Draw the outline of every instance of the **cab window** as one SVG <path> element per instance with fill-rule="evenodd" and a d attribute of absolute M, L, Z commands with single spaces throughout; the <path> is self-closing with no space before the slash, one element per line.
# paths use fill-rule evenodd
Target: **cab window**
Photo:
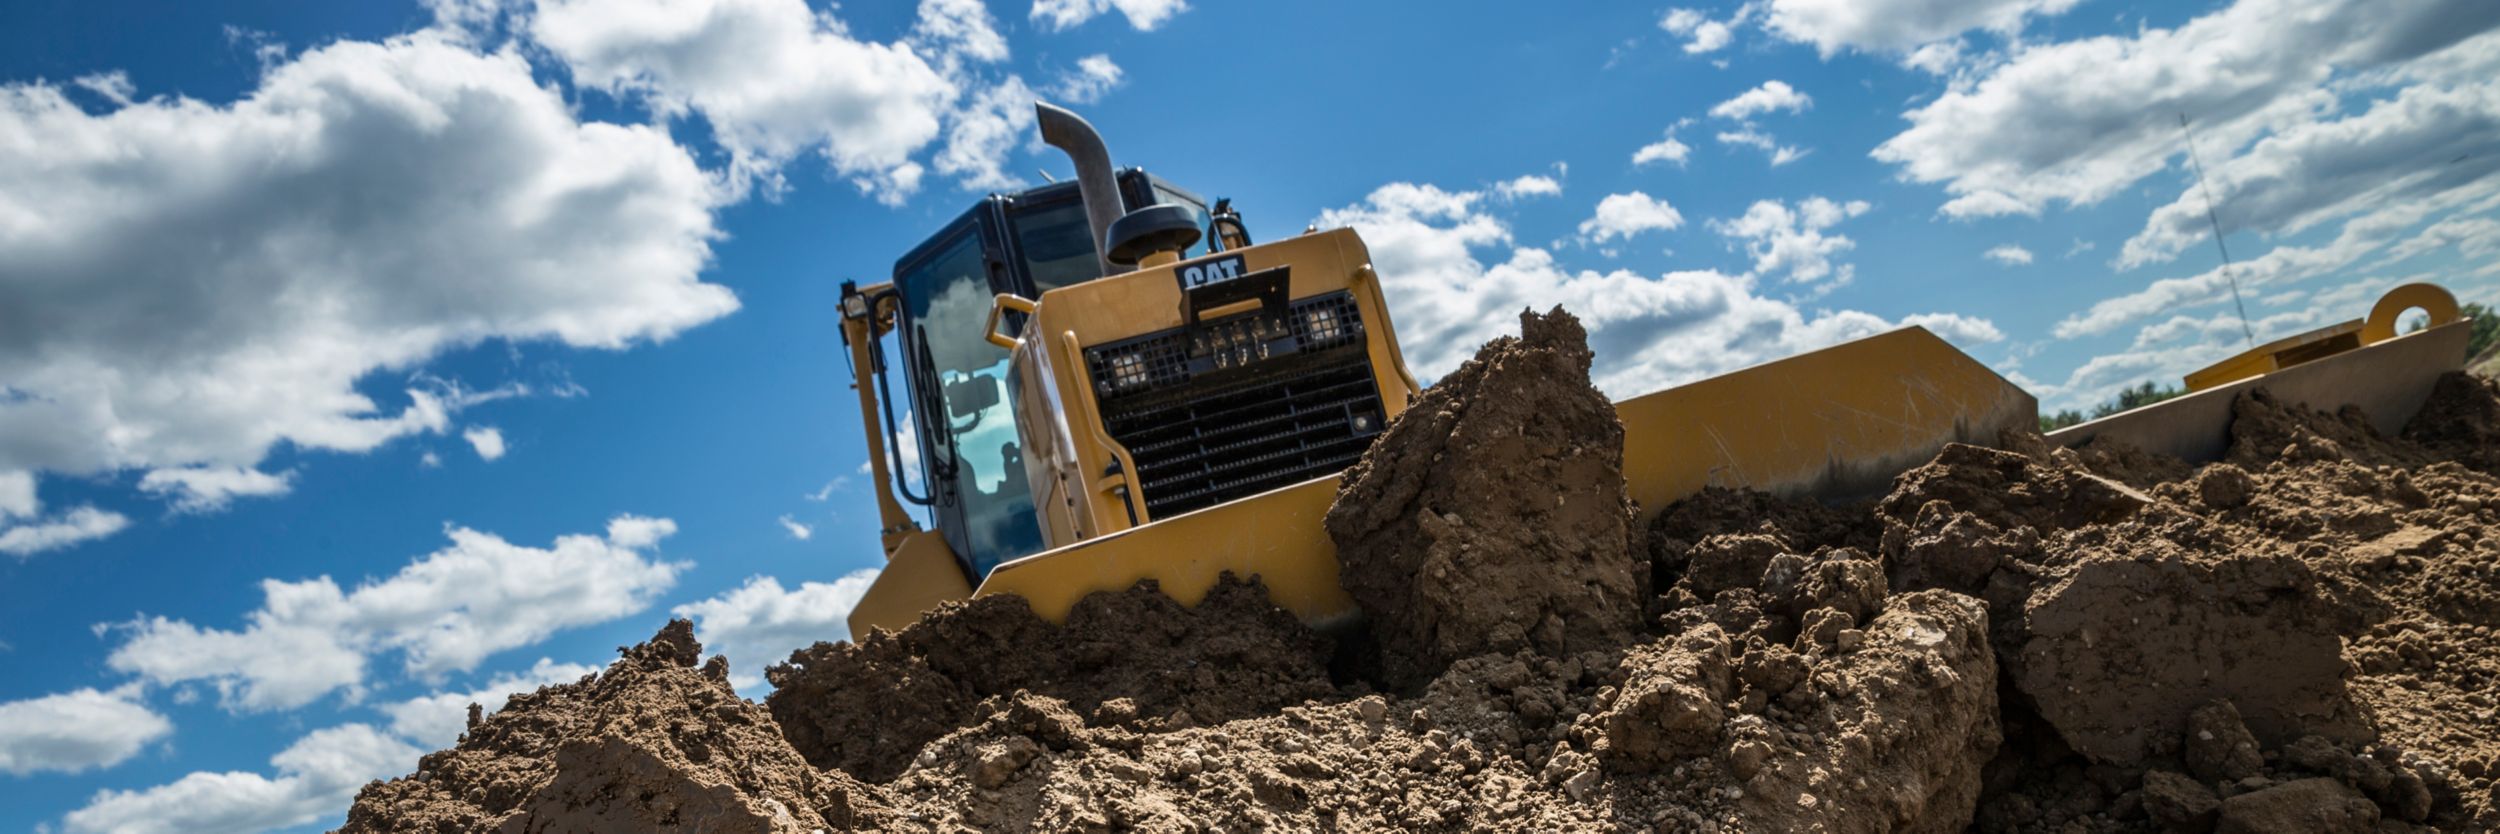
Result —
<path fill-rule="evenodd" d="M 956 544 L 976 581 L 1001 562 L 1040 550 L 1043 544 L 1020 451 L 1008 378 L 1009 353 L 983 338 L 992 296 L 978 235 L 969 225 L 957 239 L 941 246 L 931 257 L 904 273 L 900 281 L 915 339 L 927 355 L 922 374 L 936 385 L 939 414 L 922 415 L 919 423 L 925 431 L 942 434 L 933 445 L 942 458 L 951 452 L 956 463 L 952 483 L 961 505 L 966 541 Z"/>
<path fill-rule="evenodd" d="M 1097 251 L 1092 242 L 1089 222 L 1082 202 L 1066 201 L 1055 205 L 1020 207 L 1012 217 L 1011 224 L 1017 238 L 1017 248 L 1026 271 L 1033 281 L 1038 293 L 1102 277 Z"/>

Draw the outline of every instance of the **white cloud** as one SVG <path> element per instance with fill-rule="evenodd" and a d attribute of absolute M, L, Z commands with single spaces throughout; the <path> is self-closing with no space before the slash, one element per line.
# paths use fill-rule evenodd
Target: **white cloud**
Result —
<path fill-rule="evenodd" d="M 139 790 L 103 790 L 64 818 L 64 829 L 71 834 L 247 834 L 301 825 L 340 813 L 367 782 L 413 771 L 421 751 L 365 724 L 347 724 L 310 732 L 269 760 L 275 776 L 246 772 L 193 772 L 167 784 Z"/>
<path fill-rule="evenodd" d="M 642 100 L 666 118 L 700 113 L 731 158 L 730 169 L 742 179 L 780 186 L 779 169 L 803 153 L 820 152 L 837 172 L 880 199 L 896 203 L 917 189 L 922 167 L 910 157 L 938 137 L 946 109 L 963 91 L 912 44 L 859 41 L 830 13 L 820 15 L 799 0 L 540 0 L 529 22 L 530 36 L 566 64 L 576 84 Z M 935 29 L 922 34 L 938 44 L 972 45 L 968 59 L 981 60 L 995 35 L 983 35 L 963 17 L 938 14 Z"/>
<path fill-rule="evenodd" d="M 606 526 L 606 538 L 615 546 L 634 549 L 647 549 L 655 546 L 661 540 L 676 533 L 678 528 L 673 520 L 665 518 L 651 518 L 627 514 L 611 519 Z"/>
<path fill-rule="evenodd" d="M 136 701 L 134 687 L 107 692 L 84 688 L 65 693 L 0 703 L 0 772 L 21 776 L 38 772 L 72 773 L 119 764 L 173 731 L 171 721 Z"/>
<path fill-rule="evenodd" d="M 28 521 L 0 529 L 0 552 L 21 558 L 111 536 L 127 527 L 130 521 L 124 515 L 90 506 L 80 506 L 50 518 Z"/>
<path fill-rule="evenodd" d="M 525 671 L 498 673 L 484 687 L 468 692 L 438 692 L 377 707 L 389 719 L 392 732 L 427 749 L 441 749 L 451 747 L 467 728 L 467 710 L 472 703 L 481 706 L 487 715 L 503 708 L 511 695 L 532 692 L 544 686 L 574 682 L 599 671 L 598 667 L 581 664 L 557 663 L 547 658 L 541 658 Z"/>
<path fill-rule="evenodd" d="M 1185 0 L 1033 0 L 1029 17 L 1052 31 L 1064 31 L 1082 24 L 1097 16 L 1116 9 L 1124 16 L 1132 27 L 1140 31 L 1152 31 L 1190 7 Z"/>
<path fill-rule="evenodd" d="M 1735 27 L 1743 25 L 1753 14 L 1755 6 L 1750 3 L 1741 6 L 1731 19 L 1724 21 L 1714 20 L 1697 10 L 1686 8 L 1671 8 L 1659 21 L 1659 28 L 1686 39 L 1683 49 L 1687 54 L 1700 54 L 1716 51 L 1729 45 L 1733 39 Z"/>
<path fill-rule="evenodd" d="M 1676 139 L 1671 129 L 1660 141 L 1646 145 L 1636 151 L 1632 160 L 1636 167 L 1655 162 L 1670 162 L 1680 167 L 1685 166 L 1691 151 L 1690 147 Z"/>
<path fill-rule="evenodd" d="M 291 489 L 292 472 L 272 474 L 247 467 L 218 467 L 210 466 L 150 470 L 140 481 L 138 487 L 141 491 L 171 498 L 177 511 L 202 512 L 221 510 L 235 497 L 270 497 L 286 495 Z"/>
<path fill-rule="evenodd" d="M 73 79 L 73 85 L 97 95 L 114 105 L 125 107 L 133 103 L 136 88 L 123 70 L 113 71 L 83 75 Z"/>
<path fill-rule="evenodd" d="M 1652 276 L 1621 269 L 1605 272 L 1567 269 L 1548 250 L 1515 246 L 1505 221 L 1479 209 L 1480 194 L 1395 182 L 1375 190 L 1362 203 L 1321 213 L 1322 227 L 1353 226 L 1369 245 L 1414 371 L 1428 379 L 1449 372 L 1490 338 L 1514 330 L 1518 311 L 1561 304 L 1580 318 L 1591 334 L 1597 384 L 1612 396 L 1625 397 L 1916 322 L 1966 346 L 2004 338 L 1989 321 L 1954 315 L 1923 315 L 1892 321 L 1858 311 L 1822 311 L 1809 316 L 1790 303 L 1755 294 L 1753 276 L 1687 269 Z M 1473 250 L 1498 246 L 1504 259 L 1488 265 Z M 1833 204 L 1845 216 L 1849 207 Z"/>
<path fill-rule="evenodd" d="M 32 516 L 39 513 L 40 505 L 37 496 L 35 476 L 33 472 L 0 470 L 0 522 L 13 517 Z"/>
<path fill-rule="evenodd" d="M 365 581 L 345 592 L 327 576 L 298 581 L 262 580 L 263 605 L 245 615 L 248 625 L 240 630 L 203 629 L 184 621 L 155 616 L 115 627 L 129 636 L 108 658 L 107 665 L 161 686 L 203 680 L 215 685 L 226 708 L 242 710 L 292 709 L 340 689 L 360 698 L 368 657 L 387 651 L 400 652 L 406 673 L 425 679 L 472 668 L 493 653 L 536 643 L 557 631 L 639 613 L 672 584 L 684 564 L 659 561 L 642 552 L 675 529 L 669 520 L 621 516 L 610 523 L 608 537 L 566 534 L 544 549 L 513 545 L 491 534 L 453 526 L 446 531 L 452 545 L 415 560 L 387 579 Z"/>
<path fill-rule="evenodd" d="M 1065 76 L 1053 90 L 1053 94 L 1074 104 L 1088 104 L 1098 101 L 1107 93 L 1121 84 L 1124 78 L 1124 71 L 1105 54 L 1096 54 L 1079 58 L 1074 71 Z"/>
<path fill-rule="evenodd" d="M 91 111 L 44 83 L 0 84 L 0 333 L 0 380 L 0 470 L 84 476 L 147 469 L 174 500 L 206 507 L 231 495 L 269 494 L 280 477 L 250 472 L 280 443 L 304 451 L 362 452 L 404 435 L 445 431 L 461 399 L 456 384 L 418 381 L 394 407 L 358 389 L 378 371 L 418 367 L 440 353 L 494 339 L 616 349 L 669 337 L 737 309 L 729 289 L 702 282 L 723 189 L 660 129 L 586 122 L 513 51 L 483 56 L 433 30 L 378 43 L 342 41 L 270 65 L 249 94 L 228 105 L 168 96 Z M 79 526 L 8 530 L 18 549 L 106 530 L 108 514 L 88 512 Z"/>
<path fill-rule="evenodd" d="M 1610 194 L 1599 202 L 1593 216 L 1579 224 L 1578 233 L 1584 241 L 1601 244 L 1617 238 L 1627 239 L 1647 231 L 1676 229 L 1684 223 L 1681 213 L 1666 201 L 1654 198 L 1642 192 L 1635 191 L 1630 193 Z"/>
<path fill-rule="evenodd" d="M 1765 25 L 1771 32 L 1789 40 L 1812 44 L 1827 58 L 1844 49 L 1878 52 L 1906 52 L 1919 46 L 1953 38 L 1972 29 L 1985 29 L 2009 36 L 2019 31 L 2027 16 L 2055 16 L 2075 6 L 2081 0 L 1770 0 Z"/>
<path fill-rule="evenodd" d="M 1752 274 L 1765 277 L 1782 276 L 1786 282 L 1799 283 L 1821 281 L 1836 274 L 1842 283 L 1852 279 L 1854 272 L 1849 265 L 1834 265 L 1833 258 L 1855 247 L 1850 237 L 1825 232 L 1844 220 L 1864 214 L 1872 208 L 1864 201 L 1839 202 L 1816 196 L 1801 201 L 1793 208 L 1777 200 L 1755 201 L 1744 215 L 1733 219 L 1709 221 L 1712 231 L 1742 243 L 1754 260 Z"/>
<path fill-rule="evenodd" d="M 2422 220 L 2432 207 L 2418 203 L 2390 206 L 2346 223 L 2334 240 L 2314 246 L 2281 246 L 2228 267 L 2219 266 L 2193 276 L 2156 280 L 2142 289 L 2097 302 L 2085 311 L 2063 318 L 2052 331 L 2060 340 L 2103 334 L 2133 321 L 2184 308 L 2227 300 L 2234 279 L 2245 293 L 2254 294 L 2260 288 L 2318 277 L 2345 268 L 2392 242 L 2399 233 Z"/>
<path fill-rule="evenodd" d="M 437 468 L 441 466 L 441 460 L 439 455 L 431 449 L 421 454 L 419 462 L 421 467 L 428 468 Z"/>
<path fill-rule="evenodd" d="M 1716 134 L 1716 139 L 1723 144 L 1750 146 L 1762 151 L 1768 156 L 1773 167 L 1784 165 L 1811 153 L 1811 149 L 1803 149 L 1794 146 L 1780 145 L 1774 136 L 1750 126 L 1733 131 L 1723 131 Z"/>
<path fill-rule="evenodd" d="M 2287 235 L 2377 206 L 2438 198 L 2467 199 L 2492 192 L 2500 164 L 2492 137 L 2500 135 L 2500 84 L 2483 83 L 2453 88 L 2417 84 L 2348 118 L 2291 125 L 2256 143 L 2248 152 L 2211 168 L 2204 190 L 2190 183 L 2174 201 L 2153 211 L 2143 230 L 2124 244 L 2118 261 L 2122 268 L 2169 260 L 2190 246 L 2209 245 L 2211 231 L 2204 191 L 2210 190 L 2224 234 L 2248 228 Z"/>
<path fill-rule="evenodd" d="M 1556 178 L 1540 175 L 1525 175 L 1496 184 L 1495 193 L 1502 198 L 1514 200 L 1527 197 L 1550 196 L 1559 196 L 1562 192 L 1562 185 Z"/>
<path fill-rule="evenodd" d="M 2015 244 L 2003 244 L 1985 251 L 1984 257 L 2001 265 L 2010 266 L 2028 265 L 2034 262 L 2034 255 L 2030 250 Z"/>
<path fill-rule="evenodd" d="M 471 445 L 475 452 L 482 460 L 491 462 L 500 459 L 506 452 L 505 441 L 499 429 L 491 426 L 481 426 L 468 429 L 463 434 L 464 439 Z"/>
<path fill-rule="evenodd" d="M 838 491 L 848 491 L 850 476 L 843 475 L 834 477 L 817 490 L 806 494 L 802 496 L 807 500 L 820 503 L 829 500 L 830 496 Z M 864 462 L 860 473 L 865 474 L 867 470 Z"/>
<path fill-rule="evenodd" d="M 796 521 L 791 515 L 785 514 L 779 517 L 777 521 L 793 539 L 803 541 L 811 539 L 815 529 L 809 525 Z"/>
<path fill-rule="evenodd" d="M 863 569 L 843 576 L 831 583 L 803 582 L 795 589 L 785 589 L 775 577 L 753 576 L 731 592 L 671 609 L 674 615 L 695 620 L 699 639 L 709 650 L 727 656 L 731 664 L 732 683 L 748 689 L 760 682 L 762 668 L 786 660 L 791 652 L 818 642 L 848 639 L 847 617 L 878 574 L 875 569 Z"/>
<path fill-rule="evenodd" d="M 1762 114 L 1783 110 L 1792 113 L 1800 113 L 1812 106 L 1811 97 L 1795 89 L 1786 83 L 1775 79 L 1713 106 L 1708 112 L 1713 117 L 1734 120 L 1746 120 Z"/>
<path fill-rule="evenodd" d="M 2325 85 L 2338 72 L 2366 71 L 2439 53 L 2500 23 L 2500 5 L 2477 0 L 2436 0 L 2391 4 L 2358 0 L 2239 0 L 2228 7 L 2190 20 L 2181 26 L 2022 47 L 1970 80 L 1957 82 L 1934 101 L 1905 113 L 1911 125 L 1872 152 L 1914 182 L 1941 183 L 1953 197 L 1942 210 L 1956 218 L 2037 213 L 2050 202 L 2091 205 L 2173 165 L 2185 152 L 2177 117 L 2191 118 L 2207 160 L 2222 159 L 2270 131 L 2306 122 L 2337 101 Z M 2489 68 L 2484 64 L 2459 70 L 2469 74 Z"/>

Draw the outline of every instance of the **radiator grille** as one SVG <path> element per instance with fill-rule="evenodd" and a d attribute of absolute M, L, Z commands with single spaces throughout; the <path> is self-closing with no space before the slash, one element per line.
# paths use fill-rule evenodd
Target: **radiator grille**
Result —
<path fill-rule="evenodd" d="M 1364 323 L 1349 294 L 1337 293 L 1294 302 L 1282 317 L 1255 312 L 1086 350 L 1109 435 L 1131 453 L 1147 513 L 1160 519 L 1340 471 L 1356 460 L 1384 425 L 1383 410 L 1363 341 Z"/>

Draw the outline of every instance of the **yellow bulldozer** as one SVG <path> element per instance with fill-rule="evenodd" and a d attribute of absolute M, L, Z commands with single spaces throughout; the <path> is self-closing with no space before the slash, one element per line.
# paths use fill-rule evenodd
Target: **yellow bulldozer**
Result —
<path fill-rule="evenodd" d="M 1384 289 L 1355 230 L 1315 230 L 1253 244 L 1238 213 L 1138 168 L 1115 168 L 1095 128 L 1069 110 L 1037 103 L 1040 137 L 1071 157 L 1075 179 L 983 200 L 898 260 L 889 283 L 841 286 L 841 318 L 870 455 L 886 565 L 848 619 L 853 635 L 903 627 L 940 603 L 982 594 L 1020 594 L 1040 616 L 1059 622 L 1081 597 L 1153 579 L 1180 603 L 1194 605 L 1223 573 L 1262 577 L 1275 602 L 1318 628 L 1341 626 L 1358 616 L 1322 522 L 1344 470 L 1422 390 L 1402 358 Z M 1713 484 L 1835 501 L 1875 494 L 1949 442 L 1995 443 L 2001 431 L 2038 427 L 2036 398 L 1922 328 L 1909 327 L 1618 402 L 1627 491 L 1649 514 Z M 2107 437 L 2198 462 L 2221 457 L 2235 393 L 2263 383 L 2280 399 L 2328 409 L 2358 403 L 2388 432 L 2419 410 L 2438 374 L 2461 366 L 2467 334 L 2453 298 L 2435 286 L 2412 284 L 2390 293 L 2368 317 L 2261 346 L 2189 376 L 2192 394 L 2052 433 L 2050 442 L 2072 446 Z M 2410 309 L 2429 313 L 2427 327 L 2399 336 L 2395 322 Z M 905 504 L 925 507 L 935 529 L 922 529 Z M 895 423 L 895 392 L 905 397 L 909 425 Z"/>

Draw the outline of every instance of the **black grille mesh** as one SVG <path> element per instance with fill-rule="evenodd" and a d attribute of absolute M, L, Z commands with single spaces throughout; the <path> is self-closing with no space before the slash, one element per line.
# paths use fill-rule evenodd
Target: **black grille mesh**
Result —
<path fill-rule="evenodd" d="M 1160 519 L 1340 471 L 1357 459 L 1384 424 L 1383 411 L 1363 340 L 1364 323 L 1350 295 L 1337 293 L 1294 302 L 1281 321 L 1257 311 L 1086 350 L 1109 435 L 1131 453 L 1148 514 Z"/>

